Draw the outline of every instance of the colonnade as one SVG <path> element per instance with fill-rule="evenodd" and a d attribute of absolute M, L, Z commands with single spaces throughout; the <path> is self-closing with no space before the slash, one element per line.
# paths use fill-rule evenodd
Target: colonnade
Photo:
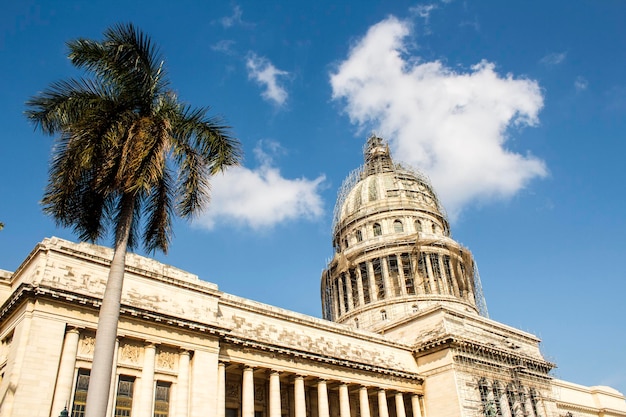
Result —
<path fill-rule="evenodd" d="M 219 362 L 218 367 L 218 397 L 217 417 L 227 417 L 226 409 L 240 408 L 240 417 L 254 417 L 260 410 L 258 404 L 262 404 L 262 415 L 269 417 L 278 417 L 287 415 L 291 417 L 304 417 L 308 416 L 319 417 L 352 417 L 356 415 L 363 417 L 424 417 L 420 397 L 417 393 L 405 392 L 374 387 L 367 387 L 359 384 L 290 373 L 283 373 L 275 370 L 258 368 L 240 364 L 229 365 L 235 368 L 237 373 L 241 373 L 241 390 L 240 403 L 235 405 L 226 403 L 226 397 L 223 395 L 227 381 L 226 363 Z M 255 386 L 260 385 L 268 386 L 268 391 L 263 398 L 256 397 Z M 331 391 L 338 400 L 338 406 L 333 407 L 330 400 Z M 291 401 L 286 406 L 281 394 L 290 396 Z M 355 396 L 359 404 L 355 408 Z M 308 402 L 314 402 L 314 406 Z"/>
<path fill-rule="evenodd" d="M 414 295 L 449 295 L 466 300 L 473 300 L 473 290 L 472 285 L 465 272 L 465 267 L 455 254 L 449 254 L 423 251 L 418 254 L 406 252 L 377 257 L 363 261 L 345 271 L 338 274 L 332 274 L 326 284 L 331 290 L 325 300 L 327 314 L 333 316 L 326 319 L 336 319 L 354 309 L 381 300 Z"/>
<path fill-rule="evenodd" d="M 114 361 L 117 365 L 112 376 L 111 391 L 107 415 L 111 415 L 116 406 L 117 375 L 125 381 L 133 381 L 131 399 L 126 399 L 134 417 L 152 417 L 155 404 L 155 390 L 165 385 L 172 388 L 165 409 L 159 409 L 159 416 L 178 417 L 211 416 L 228 417 L 227 409 L 235 409 L 240 417 L 256 417 L 261 406 L 264 417 L 355 417 L 424 417 L 418 393 L 407 391 L 406 386 L 395 389 L 376 387 L 374 381 L 369 387 L 354 381 L 336 380 L 274 369 L 254 367 L 241 363 L 226 363 L 218 360 L 218 354 L 201 351 L 176 350 L 175 367 L 164 374 L 162 367 L 157 367 L 157 359 L 160 349 L 158 344 L 151 342 L 134 342 L 141 350 L 133 367 L 118 363 L 118 356 L 126 355 L 118 339 Z M 63 343 L 50 417 L 56 417 L 67 404 L 75 416 L 84 412 L 84 395 L 77 406 L 79 386 L 76 382 L 80 376 L 89 378 L 88 364 L 78 363 L 78 358 L 84 357 L 84 339 L 81 345 L 81 330 L 68 327 Z M 380 380 L 389 388 L 389 379 Z M 231 397 L 233 391 L 238 393 Z"/>

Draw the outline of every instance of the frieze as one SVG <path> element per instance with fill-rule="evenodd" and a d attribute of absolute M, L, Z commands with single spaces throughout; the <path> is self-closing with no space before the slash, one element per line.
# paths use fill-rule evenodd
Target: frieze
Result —
<path fill-rule="evenodd" d="M 142 348 L 134 344 L 126 343 L 121 346 L 120 354 L 119 358 L 120 362 L 123 362 L 131 364 L 139 365 L 142 353 Z"/>
<path fill-rule="evenodd" d="M 95 347 L 95 337 L 88 335 L 84 335 L 81 339 L 79 347 L 79 353 L 83 355 L 89 356 L 93 355 L 93 354 Z"/>
<path fill-rule="evenodd" d="M 157 355 L 157 361 L 156 359 L 157 368 L 167 370 L 174 370 L 177 356 L 174 352 L 168 351 L 159 351 Z"/>

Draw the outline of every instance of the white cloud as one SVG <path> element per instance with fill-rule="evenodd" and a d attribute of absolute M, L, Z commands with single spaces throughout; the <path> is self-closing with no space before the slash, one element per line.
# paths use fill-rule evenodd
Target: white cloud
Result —
<path fill-rule="evenodd" d="M 242 18 L 243 13 L 239 5 L 235 5 L 233 9 L 233 15 L 224 17 L 219 20 L 220 24 L 225 28 L 229 28 L 235 26 L 239 26 L 247 28 L 255 27 L 253 23 L 245 22 Z"/>
<path fill-rule="evenodd" d="M 555 66 L 561 64 L 566 59 L 567 53 L 565 52 L 562 52 L 558 53 L 551 53 L 541 58 L 540 63 L 547 66 Z"/>
<path fill-rule="evenodd" d="M 407 46 L 404 42 L 410 34 L 410 24 L 391 17 L 371 27 L 366 35 L 355 45 L 330 79 L 334 100 L 342 100 L 350 120 L 361 129 L 375 129 L 388 139 L 396 158 L 417 166 L 430 176 L 449 213 L 454 219 L 467 204 L 483 198 L 508 197 L 519 191 L 533 178 L 545 176 L 547 172 L 544 162 L 529 154 L 523 155 L 513 152 L 505 146 L 510 137 L 512 127 L 532 126 L 539 122 L 537 116 L 544 103 L 538 84 L 534 81 L 496 74 L 493 63 L 482 61 L 463 73 L 444 66 L 441 62 L 420 62 L 418 57 L 406 57 Z"/>
<path fill-rule="evenodd" d="M 586 90 L 588 87 L 588 82 L 584 77 L 580 76 L 578 76 L 575 81 L 574 84 L 576 91 L 579 92 Z"/>
<path fill-rule="evenodd" d="M 280 151 L 280 145 L 274 142 L 266 142 L 256 148 L 254 154 L 261 165 L 257 168 L 235 167 L 211 178 L 211 205 L 197 220 L 199 224 L 211 230 L 218 223 L 234 223 L 257 229 L 268 228 L 285 221 L 292 220 L 317 218 L 323 214 L 323 202 L 319 191 L 325 179 L 324 175 L 312 180 L 305 178 L 288 179 L 282 176 L 279 169 L 273 166 L 273 158 L 262 147 L 263 145 L 273 153 Z"/>
<path fill-rule="evenodd" d="M 215 51 L 222 52 L 228 55 L 233 55 L 234 53 L 232 48 L 235 44 L 235 41 L 231 40 L 221 40 L 211 46 L 211 49 Z"/>
<path fill-rule="evenodd" d="M 287 100 L 288 95 L 286 90 L 279 82 L 280 76 L 286 76 L 290 73 L 277 69 L 267 58 L 260 57 L 253 53 L 249 53 L 246 64 L 248 71 L 248 78 L 254 80 L 263 87 L 262 97 L 266 100 L 280 106 Z"/>

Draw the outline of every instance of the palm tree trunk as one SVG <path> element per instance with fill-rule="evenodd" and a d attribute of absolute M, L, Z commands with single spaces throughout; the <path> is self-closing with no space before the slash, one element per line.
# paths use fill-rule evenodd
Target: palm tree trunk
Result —
<path fill-rule="evenodd" d="M 131 225 L 133 219 L 134 199 L 132 195 L 126 194 L 122 198 L 122 206 L 116 230 L 115 246 L 98 320 L 93 360 L 86 402 L 85 417 L 105 417 L 109 398 L 113 368 L 114 350 L 115 349 L 125 267 L 125 260 Z"/>

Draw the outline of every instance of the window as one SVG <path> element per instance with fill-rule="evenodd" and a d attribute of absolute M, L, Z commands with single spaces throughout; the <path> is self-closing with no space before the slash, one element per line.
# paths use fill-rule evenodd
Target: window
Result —
<path fill-rule="evenodd" d="M 343 298 L 342 296 L 343 302 L 343 310 L 344 312 L 348 312 L 350 308 L 349 303 L 347 287 L 347 278 L 345 273 L 342 273 L 340 278 L 341 282 L 341 287 Z"/>
<path fill-rule="evenodd" d="M 84 417 L 88 386 L 89 384 L 90 370 L 84 369 L 79 369 L 78 374 L 72 409 L 72 417 Z"/>
<path fill-rule="evenodd" d="M 353 268 L 349 270 L 350 281 L 352 293 L 352 301 L 354 308 L 358 307 L 360 303 L 358 289 L 358 281 L 356 273 L 356 270 Z"/>
<path fill-rule="evenodd" d="M 357 242 L 361 242 L 363 239 L 361 230 L 357 230 L 356 233 L 356 238 Z"/>
<path fill-rule="evenodd" d="M 171 385 L 169 382 L 157 381 L 156 384 L 155 398 L 154 413 L 154 417 L 169 417 L 170 392 Z"/>
<path fill-rule="evenodd" d="M 417 313 L 419 310 L 418 306 L 419 305 L 416 304 L 412 305 L 412 311 L 413 313 Z"/>
<path fill-rule="evenodd" d="M 416 292 L 414 284 L 413 268 L 411 262 L 411 256 L 407 253 L 402 253 L 400 258 L 402 265 L 403 275 L 404 273 L 405 285 L 407 294 L 414 295 Z"/>
<path fill-rule="evenodd" d="M 417 232 L 421 232 L 423 231 L 422 224 L 420 220 L 415 220 L 414 225 L 416 233 Z"/>
<path fill-rule="evenodd" d="M 438 294 L 442 294 L 441 285 L 442 276 L 441 271 L 439 260 L 439 255 L 435 253 L 431 253 L 430 256 L 431 265 L 435 284 L 437 287 L 437 292 Z"/>
<path fill-rule="evenodd" d="M 388 318 L 386 310 L 381 310 L 381 320 L 385 321 Z"/>
<path fill-rule="evenodd" d="M 426 263 L 426 255 L 424 252 L 420 252 L 418 263 L 418 272 L 422 280 L 424 288 L 424 292 L 427 294 L 431 294 L 431 290 L 430 283 Z"/>
<path fill-rule="evenodd" d="M 354 320 L 355 329 L 356 327 L 358 330 L 359 326 L 359 320 L 360 319 L 356 318 Z"/>
<path fill-rule="evenodd" d="M 119 378 L 118 385 L 115 408 L 114 417 L 130 417 L 132 409 L 132 404 L 134 381 L 134 377 L 125 376 L 121 375 Z"/>
<path fill-rule="evenodd" d="M 385 288 L 385 283 L 382 272 L 381 258 L 375 258 L 372 260 L 372 264 L 374 272 L 374 283 L 377 289 L 377 300 L 381 300 L 385 298 L 386 293 Z"/>
<path fill-rule="evenodd" d="M 399 220 L 395 220 L 393 224 L 395 234 L 396 233 L 400 233 L 404 232 L 403 223 Z"/>
<path fill-rule="evenodd" d="M 381 236 L 382 234 L 382 228 L 380 224 L 378 223 L 374 223 L 373 228 L 373 235 L 376 236 Z"/>
<path fill-rule="evenodd" d="M 451 295 L 455 295 L 455 289 L 454 282 L 452 274 L 450 260 L 450 256 L 448 255 L 443 255 L 443 264 L 444 268 L 443 270 L 446 280 L 448 287 L 449 292 Z"/>
<path fill-rule="evenodd" d="M 432 226 L 432 233 L 434 234 L 438 234 L 438 227 L 437 225 L 433 223 Z"/>
<path fill-rule="evenodd" d="M 387 257 L 389 280 L 393 290 L 392 290 L 395 296 L 401 296 L 401 285 L 399 282 L 400 277 L 399 270 L 398 260 L 396 255 L 390 255 Z"/>

